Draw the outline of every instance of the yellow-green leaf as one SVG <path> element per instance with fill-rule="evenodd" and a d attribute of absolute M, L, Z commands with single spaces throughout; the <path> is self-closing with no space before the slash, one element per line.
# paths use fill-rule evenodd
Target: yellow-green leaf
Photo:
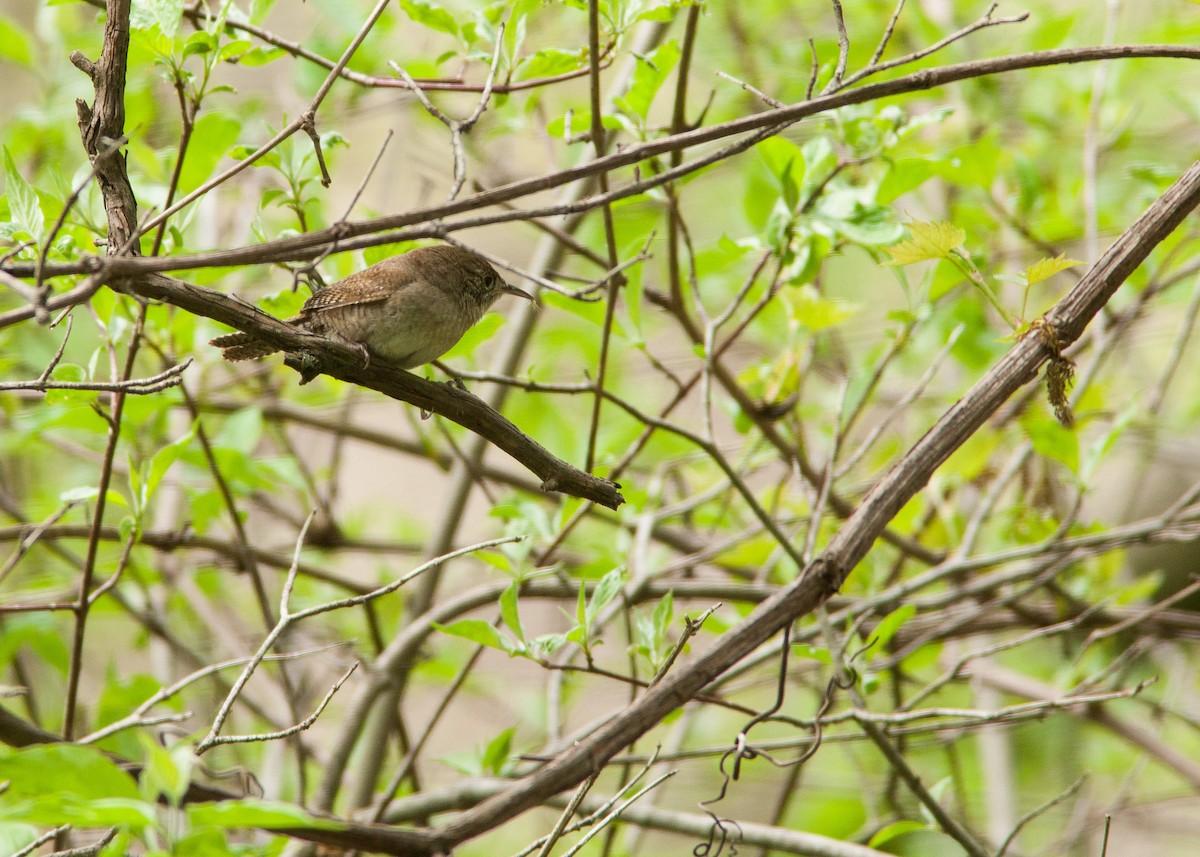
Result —
<path fill-rule="evenodd" d="M 861 303 L 824 297 L 810 283 L 787 294 L 788 304 L 793 318 L 813 332 L 836 326 L 856 316 L 864 308 Z"/>
<path fill-rule="evenodd" d="M 905 265 L 927 260 L 947 258 L 952 251 L 962 246 L 966 236 L 962 229 L 947 222 L 936 222 L 913 221 L 907 225 L 911 238 L 885 248 L 892 258 L 888 265 Z"/>
<path fill-rule="evenodd" d="M 1025 273 L 1027 284 L 1032 285 L 1048 279 L 1058 273 L 1082 263 L 1082 261 L 1066 257 L 1064 253 L 1054 258 L 1044 258 L 1028 267 Z"/>

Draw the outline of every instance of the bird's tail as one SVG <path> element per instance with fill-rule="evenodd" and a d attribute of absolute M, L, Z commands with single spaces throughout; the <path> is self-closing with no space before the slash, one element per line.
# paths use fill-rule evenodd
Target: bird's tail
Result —
<path fill-rule="evenodd" d="M 279 349 L 265 342 L 255 339 L 248 334 L 241 332 L 237 332 L 212 339 L 209 344 L 220 348 L 224 359 L 235 362 L 253 359 L 260 359 L 278 351 Z"/>

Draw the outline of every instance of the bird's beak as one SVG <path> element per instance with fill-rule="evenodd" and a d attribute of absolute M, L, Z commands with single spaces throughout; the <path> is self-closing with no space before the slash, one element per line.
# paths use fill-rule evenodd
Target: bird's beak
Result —
<path fill-rule="evenodd" d="M 535 298 L 530 294 L 520 289 L 505 282 L 502 286 L 501 290 L 503 293 L 510 294 L 527 299 L 532 303 L 536 304 Z"/>

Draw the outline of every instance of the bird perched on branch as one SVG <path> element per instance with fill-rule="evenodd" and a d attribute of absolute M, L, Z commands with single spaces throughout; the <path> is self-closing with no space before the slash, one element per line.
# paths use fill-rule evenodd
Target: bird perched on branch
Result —
<path fill-rule="evenodd" d="M 501 295 L 512 294 L 533 301 L 533 296 L 505 282 L 490 264 L 478 254 L 449 244 L 423 247 L 386 259 L 316 292 L 288 323 L 309 332 L 322 335 L 360 349 L 367 364 L 371 355 L 386 358 L 407 369 L 431 362 L 449 350 Z M 212 339 L 210 344 L 221 348 L 223 358 L 233 361 L 262 358 L 281 349 L 239 331 Z"/>

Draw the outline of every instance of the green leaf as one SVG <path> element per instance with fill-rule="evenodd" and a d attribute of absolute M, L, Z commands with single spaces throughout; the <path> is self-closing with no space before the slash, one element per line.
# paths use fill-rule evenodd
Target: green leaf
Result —
<path fill-rule="evenodd" d="M 891 207 L 872 203 L 868 204 L 859 203 L 850 217 L 836 224 L 839 233 L 855 243 L 867 247 L 882 247 L 893 243 L 903 235 L 903 228 L 894 220 L 894 212 Z"/>
<path fill-rule="evenodd" d="M 997 134 L 992 133 L 982 138 L 974 140 L 955 149 L 936 162 L 938 175 L 955 185 L 972 185 L 985 189 L 990 188 L 996 180 L 999 163 L 1012 149 L 1009 145 L 1000 145 Z"/>
<path fill-rule="evenodd" d="M 444 9 L 426 0 L 399 0 L 401 9 L 415 22 L 436 31 L 445 33 L 457 38 L 460 33 L 459 26 L 451 14 Z"/>
<path fill-rule="evenodd" d="M 225 112 L 207 112 L 198 118 L 193 129 L 192 140 L 180 174 L 180 187 L 185 191 L 194 189 L 210 178 L 219 162 L 224 159 L 242 131 L 241 120 Z"/>
<path fill-rule="evenodd" d="M 81 486 L 61 492 L 58 498 L 65 503 L 78 503 L 88 501 L 99 497 L 99 490 L 97 486 Z M 105 496 L 106 503 L 114 504 L 123 508 L 128 508 L 128 502 L 125 497 L 113 489 L 109 489 Z"/>
<path fill-rule="evenodd" d="M 40 832 L 37 827 L 28 824 L 8 822 L 0 822 L 0 854 L 15 854 L 22 850 L 36 839 Z"/>
<path fill-rule="evenodd" d="M 529 647 L 535 656 L 540 659 L 548 657 L 568 642 L 568 634 L 557 633 L 559 634 L 551 634 L 539 635 L 530 642 Z"/>
<path fill-rule="evenodd" d="M 220 47 L 217 59 L 222 62 L 229 61 L 236 62 L 238 57 L 251 49 L 253 43 L 247 39 L 236 39 L 226 43 Z"/>
<path fill-rule="evenodd" d="M 587 110 L 570 111 L 570 112 L 549 122 L 546 129 L 547 133 L 552 136 L 564 139 L 589 132 L 591 124 L 591 112 Z M 601 119 L 601 126 L 607 130 L 619 130 L 625 127 L 621 120 L 614 116 L 604 115 Z M 569 128 L 567 120 L 568 114 L 570 118 Z"/>
<path fill-rule="evenodd" d="M 645 120 L 655 96 L 662 85 L 679 60 L 680 52 L 678 44 L 672 40 L 661 45 L 652 53 L 646 56 L 636 55 L 637 63 L 633 76 L 633 81 L 626 95 L 617 99 L 615 103 L 628 113 Z"/>
<path fill-rule="evenodd" d="M 41 239 L 44 228 L 44 216 L 37 193 L 19 172 L 8 149 L 4 146 L 3 150 L 5 181 L 5 198 L 8 202 L 9 216 L 13 222 L 35 239 Z"/>
<path fill-rule="evenodd" d="M 49 614 L 8 614 L 0 630 L 0 663 L 12 663 L 16 651 L 23 648 L 36 657 L 48 668 L 48 674 L 56 678 L 66 676 L 70 654 L 65 642 L 60 636 L 61 628 Z"/>
<path fill-rule="evenodd" d="M 165 474 L 195 437 L 198 421 L 192 423 L 192 425 L 187 433 L 175 441 L 163 447 L 152 457 L 145 486 L 147 498 L 153 495 Z"/>
<path fill-rule="evenodd" d="M 607 573 L 599 582 L 593 592 L 587 608 L 587 622 L 589 626 L 601 610 L 620 593 L 623 583 L 623 568 L 618 567 Z"/>
<path fill-rule="evenodd" d="M 515 77 L 518 80 L 526 80 L 553 77 L 581 69 L 587 60 L 587 52 L 585 47 L 575 51 L 569 51 L 558 49 L 543 49 L 530 56 L 523 59 L 518 67 L 518 71 Z"/>
<path fill-rule="evenodd" d="M 832 658 L 827 648 L 817 647 L 802 643 L 793 645 L 792 650 L 794 656 L 811 659 L 826 664 L 832 664 Z"/>
<path fill-rule="evenodd" d="M 784 195 L 776 201 L 765 226 L 765 240 L 776 256 L 784 257 L 789 251 L 796 225 L 796 216 L 793 205 L 786 201 L 786 189 Z"/>
<path fill-rule="evenodd" d="M 512 654 L 519 648 L 490 623 L 480 619 L 463 619 L 448 625 L 434 622 L 433 626 L 438 630 L 449 635 L 466 639 L 472 642 Z"/>
<path fill-rule="evenodd" d="M 266 296 L 260 300 L 260 307 L 266 312 L 280 318 L 289 318 L 298 314 L 306 299 L 304 294 L 300 291 L 287 287 L 271 295 Z"/>
<path fill-rule="evenodd" d="M 1079 434 L 1062 426 L 1056 419 L 1040 414 L 1035 415 L 1031 413 L 1022 418 L 1021 423 L 1028 434 L 1035 451 L 1042 456 L 1061 463 L 1072 473 L 1079 473 Z"/>
<path fill-rule="evenodd" d="M 1156 194 L 1168 186 L 1178 177 L 1178 170 L 1172 165 L 1143 161 L 1130 164 L 1128 171 L 1130 176 L 1154 188 Z"/>
<path fill-rule="evenodd" d="M 673 617 L 673 591 L 669 590 L 659 601 L 652 615 L 652 621 L 656 640 L 665 640 Z"/>
<path fill-rule="evenodd" d="M 755 148 L 779 184 L 789 210 L 795 209 L 799 201 L 799 190 L 803 185 L 807 169 L 803 150 L 795 144 L 779 136 L 775 136 L 761 142 Z"/>
<path fill-rule="evenodd" d="M 203 827 L 199 829 L 190 831 L 171 843 L 171 857 L 229 857 L 240 853 L 231 847 L 224 830 L 208 827 Z M 153 852 L 147 852 L 155 857 L 160 855 Z M 265 853 L 275 853 L 268 849 Z"/>
<path fill-rule="evenodd" d="M 812 285 L 808 284 L 786 293 L 786 299 L 793 318 L 813 332 L 834 327 L 858 315 L 864 307 L 861 303 L 847 301 L 825 297 Z"/>
<path fill-rule="evenodd" d="M 104 798 L 138 798 L 138 790 L 133 777 L 95 747 L 66 744 L 47 744 L 16 750 L 0 749 L 0 781 L 8 780 L 7 798 L 18 799 L 48 795 L 71 796 L 86 801 Z"/>
<path fill-rule="evenodd" d="M 876 196 L 877 201 L 883 204 L 891 204 L 899 197 L 918 187 L 936 174 L 936 169 L 929 160 L 922 158 L 899 158 L 889 164 L 890 168 L 881 183 Z"/>
<path fill-rule="evenodd" d="M 1113 420 L 1107 431 L 1087 447 L 1080 469 L 1081 480 L 1086 485 L 1090 485 L 1101 463 L 1141 412 L 1142 408 L 1139 402 L 1128 406 Z"/>
<path fill-rule="evenodd" d="M 926 825 L 912 820 L 902 820 L 887 825 L 874 834 L 868 843 L 869 847 L 876 848 L 893 838 L 908 832 L 926 829 Z"/>
<path fill-rule="evenodd" d="M 134 30 L 147 30 L 156 25 L 165 37 L 174 38 L 182 18 L 184 4 L 184 0 L 133 0 L 130 12 L 130 27 Z"/>
<path fill-rule="evenodd" d="M 586 609 L 586 587 L 581 583 L 579 587 L 576 609 L 576 621 L 579 626 L 584 626 L 589 618 Z"/>
<path fill-rule="evenodd" d="M 949 258 L 951 251 L 962 247 L 966 237 L 965 231 L 947 222 L 934 222 L 914 221 L 908 224 L 908 230 L 911 238 L 885 249 L 893 257 L 886 265 L 905 265 L 928 260 Z"/>
<path fill-rule="evenodd" d="M 116 826 L 128 828 L 141 829 L 153 826 L 157 821 L 156 807 L 148 802 L 126 798 L 81 798 L 77 795 L 60 791 L 48 791 L 32 799 L 13 803 L 4 809 L 5 815 L 10 819 L 42 825 L 70 824 L 79 828 Z"/>
<path fill-rule="evenodd" d="M 254 799 L 242 799 L 210 803 L 189 804 L 186 809 L 188 820 L 194 827 L 207 826 L 226 828 L 298 828 L 336 830 L 345 828 L 343 824 L 337 821 L 313 816 L 293 804 Z"/>
<path fill-rule="evenodd" d="M 86 368 L 77 364 L 69 363 L 60 363 L 51 374 L 51 378 L 56 382 L 71 383 L 81 383 L 88 380 Z M 90 401 L 97 395 L 91 391 L 64 389 L 51 389 L 46 392 L 46 403 L 85 402 Z"/>
<path fill-rule="evenodd" d="M 212 448 L 220 450 L 232 450 L 250 455 L 257 446 L 263 430 L 263 413 L 259 407 L 247 407 L 232 414 L 226 419 L 220 430 L 212 440 Z"/>
<path fill-rule="evenodd" d="M 502 620 L 507 627 L 511 630 L 519 641 L 524 642 L 525 636 L 521 623 L 518 608 L 518 584 L 514 581 L 501 595 L 499 601 Z"/>
<path fill-rule="evenodd" d="M 282 169 L 282 159 L 277 149 L 261 154 L 251 165 L 257 167 L 269 167 L 277 169 Z M 259 147 L 254 145 L 245 144 L 231 147 L 228 155 L 235 160 L 245 160 L 257 151 Z"/>
<path fill-rule="evenodd" d="M 406 252 L 420 245 L 416 242 L 404 241 L 372 246 L 363 250 L 363 261 L 369 266 L 383 260 Z"/>
<path fill-rule="evenodd" d="M 789 249 L 789 255 L 784 257 L 788 260 L 780 273 L 781 279 L 789 285 L 800 286 L 809 283 L 814 280 L 821 270 L 823 263 L 830 254 L 831 242 L 827 236 L 802 230 L 800 234 L 794 237 Z M 852 309 L 857 305 L 851 302 L 838 302 L 848 309 Z"/>
<path fill-rule="evenodd" d="M 929 793 L 936 803 L 940 803 L 944 794 L 951 788 L 952 782 L 950 777 L 946 776 L 929 786 Z M 931 829 L 936 827 L 937 821 L 927 805 L 921 804 L 919 807 L 920 815 L 926 819 L 926 826 Z"/>
<path fill-rule="evenodd" d="M 114 673 L 106 677 L 103 688 L 93 706 L 95 726 L 108 725 L 123 718 L 139 705 L 161 689 L 162 684 L 148 674 L 138 673 L 119 675 Z M 146 733 L 131 729 L 119 732 L 105 739 L 98 746 L 107 751 L 130 757 L 141 757 L 144 751 L 138 742 Z M 140 794 L 151 801 L 155 795 L 147 796 L 143 789 Z M 138 783 L 144 785 L 144 777 Z"/>
<path fill-rule="evenodd" d="M 340 132 L 336 130 L 332 130 L 324 132 L 320 136 L 321 144 L 326 150 L 339 147 L 346 148 L 350 148 L 350 141 Z"/>
<path fill-rule="evenodd" d="M 277 0 L 251 0 L 249 7 L 249 16 L 251 23 L 257 24 L 261 24 L 269 13 L 275 4 Z"/>
<path fill-rule="evenodd" d="M 802 186 L 802 195 L 807 197 L 813 194 L 817 189 L 819 184 L 828 180 L 831 174 L 837 167 L 839 156 L 829 135 L 820 135 L 806 141 L 801 148 L 804 160 L 806 180 Z"/>
<path fill-rule="evenodd" d="M 482 343 L 492 338 L 505 322 L 504 316 L 497 312 L 489 312 L 478 322 L 470 328 L 466 332 L 453 347 L 442 356 L 441 360 L 452 360 L 462 358 L 470 358 Z"/>
<path fill-rule="evenodd" d="M 142 732 L 139 736 L 145 762 L 139 783 L 148 800 L 152 801 L 162 794 L 172 806 L 178 806 L 190 783 L 191 773 L 198 760 L 189 743 L 181 742 L 168 749 Z"/>
<path fill-rule="evenodd" d="M 487 744 L 481 757 L 482 767 L 484 772 L 500 775 L 506 774 L 511 766 L 510 757 L 512 742 L 516 726 L 504 730 Z"/>
<path fill-rule="evenodd" d="M 185 41 L 181 56 L 185 59 L 190 56 L 209 53 L 216 49 L 218 43 L 215 35 L 206 31 L 202 30 L 192 33 Z"/>
<path fill-rule="evenodd" d="M 885 651 L 890 641 L 900 629 L 916 612 L 916 606 L 912 604 L 906 604 L 892 612 L 879 622 L 871 634 L 871 638 L 875 644 L 871 650 L 871 653 L 881 652 Z"/>
<path fill-rule="evenodd" d="M 31 65 L 32 59 L 32 53 L 29 48 L 29 44 L 33 41 L 32 37 L 8 18 L 0 16 L 0 60 L 6 60 L 27 67 Z"/>
<path fill-rule="evenodd" d="M 512 738 L 516 727 L 510 727 L 500 733 L 483 747 L 477 747 L 472 750 L 455 752 L 442 757 L 442 761 L 464 774 L 475 777 L 486 775 L 498 775 L 505 776 L 511 774 L 514 767 L 514 761 L 511 757 Z"/>
<path fill-rule="evenodd" d="M 236 57 L 236 63 L 243 66 L 256 67 L 268 64 L 287 55 L 287 51 L 281 48 L 270 48 L 263 46 L 255 46 Z"/>
<path fill-rule="evenodd" d="M 1083 263 L 1079 260 L 1066 257 L 1065 253 L 1053 258 L 1043 258 L 1026 269 L 1025 276 L 1028 285 L 1033 285 L 1048 279 L 1057 273 Z"/>

